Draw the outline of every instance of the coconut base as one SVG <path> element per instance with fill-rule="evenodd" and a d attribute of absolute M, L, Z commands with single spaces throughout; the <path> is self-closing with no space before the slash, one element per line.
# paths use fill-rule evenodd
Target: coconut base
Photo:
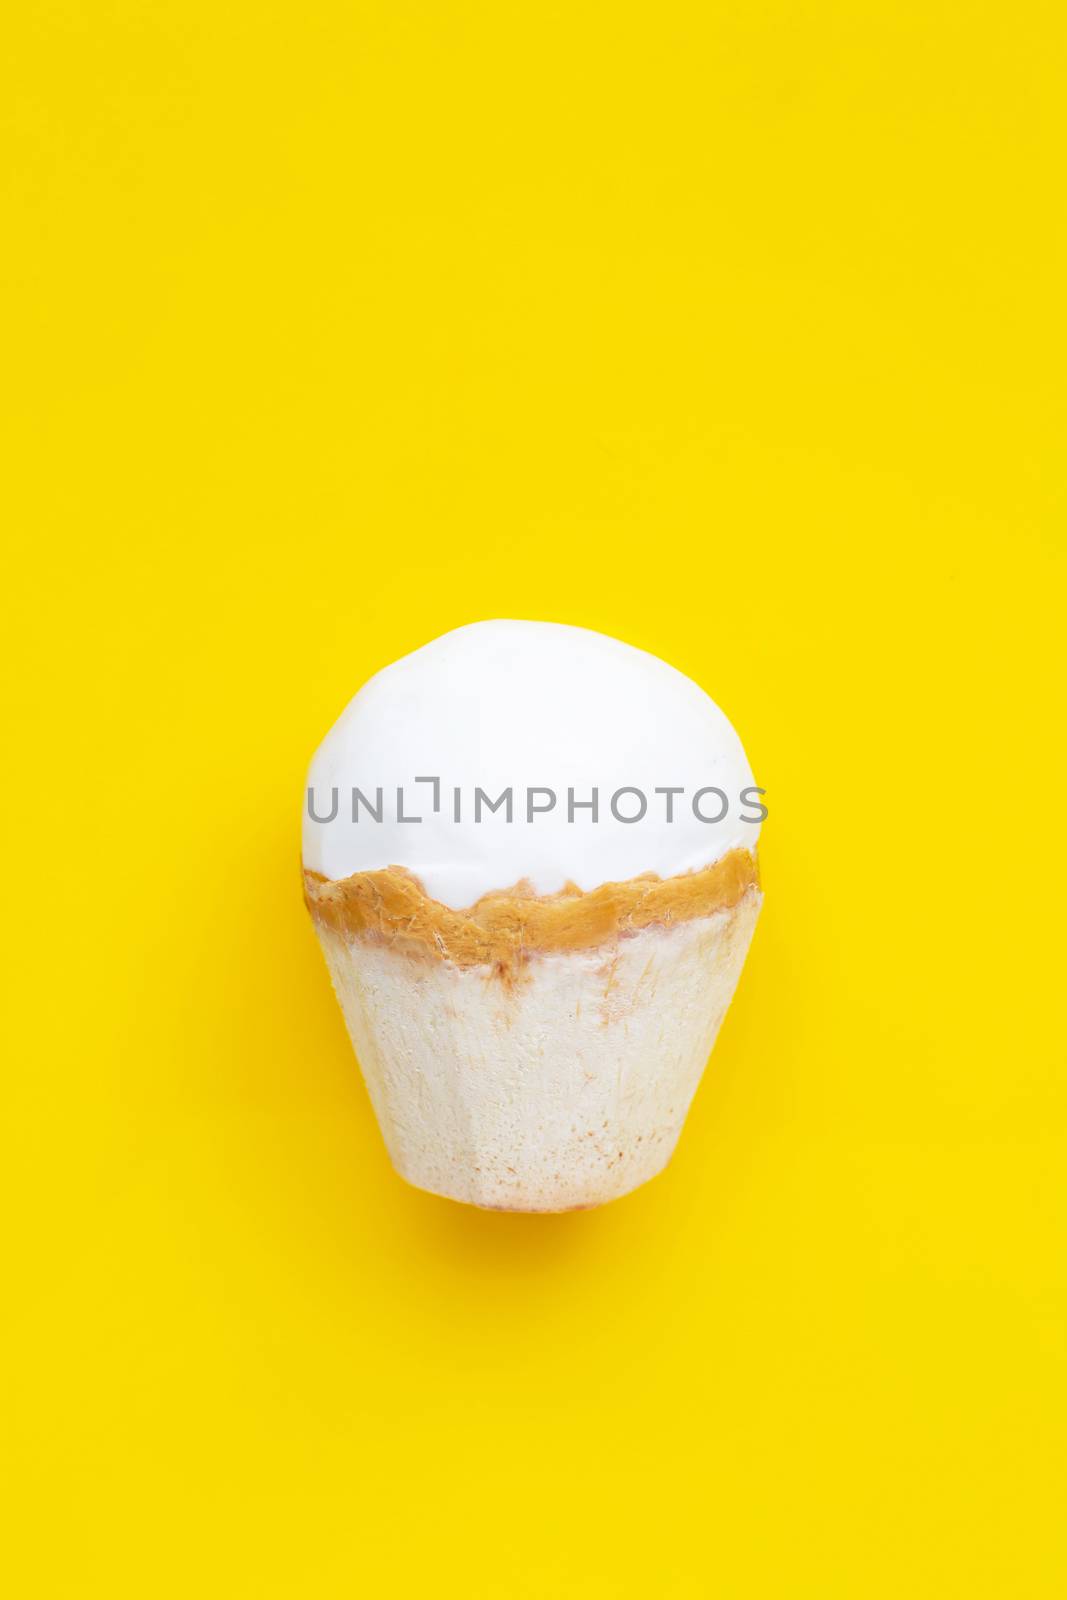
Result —
<path fill-rule="evenodd" d="M 506 986 L 492 967 L 462 968 L 315 925 L 393 1165 L 408 1182 L 440 1196 L 490 1209 L 531 1212 L 588 1208 L 618 1198 L 658 1174 L 669 1160 L 739 978 L 762 901 L 753 887 L 732 908 L 669 927 L 653 927 L 594 950 L 541 954 L 528 959 L 517 982 Z"/>

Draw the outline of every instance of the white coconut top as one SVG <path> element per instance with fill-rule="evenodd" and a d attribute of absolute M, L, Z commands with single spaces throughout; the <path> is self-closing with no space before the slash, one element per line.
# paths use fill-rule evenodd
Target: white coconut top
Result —
<path fill-rule="evenodd" d="M 522 621 L 486 621 L 451 631 L 375 674 L 354 697 L 312 758 L 304 810 L 304 865 L 330 879 L 397 864 L 415 873 L 431 896 L 454 908 L 468 907 L 483 894 L 528 879 L 539 894 L 557 893 L 569 879 L 585 890 L 650 872 L 666 877 L 706 867 L 736 846 L 754 850 L 759 830 L 756 785 L 742 745 L 726 716 L 701 688 L 662 660 L 612 638 L 577 627 Z M 597 819 L 586 804 L 597 791 Z"/>

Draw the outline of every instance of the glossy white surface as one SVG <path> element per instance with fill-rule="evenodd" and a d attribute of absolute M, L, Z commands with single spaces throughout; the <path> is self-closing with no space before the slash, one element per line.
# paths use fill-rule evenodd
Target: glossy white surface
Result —
<path fill-rule="evenodd" d="M 740 741 L 724 713 L 698 685 L 656 657 L 596 632 L 550 623 L 493 620 L 454 630 L 379 672 L 364 685 L 326 737 L 312 761 L 308 779 L 317 816 L 329 817 L 337 790 L 337 815 L 330 821 L 313 821 L 304 803 L 304 864 L 331 879 L 396 864 L 415 872 L 430 895 L 457 909 L 471 904 L 482 894 L 527 879 L 541 895 L 557 892 L 569 879 L 585 890 L 650 871 L 665 877 L 707 866 L 732 848 L 757 846 L 756 799 L 742 805 L 741 794 L 756 784 Z M 625 822 L 611 812 L 611 798 L 628 787 L 640 790 L 648 806 L 641 820 Z M 724 791 L 729 809 L 721 821 L 704 821 L 694 812 L 693 797 L 709 787 Z M 474 818 L 475 789 L 494 800 L 512 790 L 512 820 L 482 804 L 480 822 Z M 382 822 L 375 822 L 363 806 L 353 822 L 351 792 L 357 786 L 375 807 L 381 789 Z M 554 808 L 529 814 L 528 790 L 553 790 Z M 705 795 L 697 804 L 704 817 L 715 818 L 723 807 L 717 794 Z M 640 811 L 639 797 L 619 794 L 616 807 L 623 817 Z M 598 790 L 598 816 L 568 800 L 587 801 Z M 414 782 L 419 776 L 439 778 L 437 811 L 432 784 Z M 398 817 L 397 788 L 403 789 L 402 815 L 421 817 L 416 823 Z M 455 822 L 455 789 L 460 791 L 461 821 Z M 670 798 L 654 791 L 669 787 L 684 791 Z"/>

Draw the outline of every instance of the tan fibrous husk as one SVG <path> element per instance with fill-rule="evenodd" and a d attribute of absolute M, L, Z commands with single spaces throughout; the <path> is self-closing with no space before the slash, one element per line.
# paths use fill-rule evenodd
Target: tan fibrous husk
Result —
<path fill-rule="evenodd" d="M 398 865 L 332 880 L 304 870 L 305 899 L 312 916 L 319 924 L 345 936 L 386 944 L 411 955 L 447 961 L 461 968 L 487 966 L 506 980 L 515 978 L 527 958 L 537 954 L 594 949 L 650 927 L 689 921 L 735 907 L 750 890 L 760 888 L 756 853 L 736 848 L 705 869 L 664 879 L 650 873 L 585 892 L 570 882 L 556 894 L 539 897 L 525 879 L 509 889 L 488 892 L 470 907 L 459 911 L 429 897 L 416 876 Z"/>

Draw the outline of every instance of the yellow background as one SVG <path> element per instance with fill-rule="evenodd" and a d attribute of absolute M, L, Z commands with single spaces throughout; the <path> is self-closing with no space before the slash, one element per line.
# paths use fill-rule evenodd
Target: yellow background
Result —
<path fill-rule="evenodd" d="M 902 0 L 630 5 L 26 0 L 4 26 L 6 568 L 8 1093 L 8 1536 L 14 1596 L 462 1596 L 466 1597 L 1051 1596 L 1064 1592 L 1065 1316 L 1062 753 L 1064 255 L 1062 6 Z M 588 1215 L 513 1219 L 459 1208 L 408 1189 L 390 1172 L 297 889 L 298 820 L 306 759 L 345 701 L 371 671 L 451 626 L 496 614 L 581 622 L 659 652 L 707 686 L 739 726 L 772 811 L 763 835 L 767 906 L 741 988 L 672 1167 L 645 1191 Z"/>

